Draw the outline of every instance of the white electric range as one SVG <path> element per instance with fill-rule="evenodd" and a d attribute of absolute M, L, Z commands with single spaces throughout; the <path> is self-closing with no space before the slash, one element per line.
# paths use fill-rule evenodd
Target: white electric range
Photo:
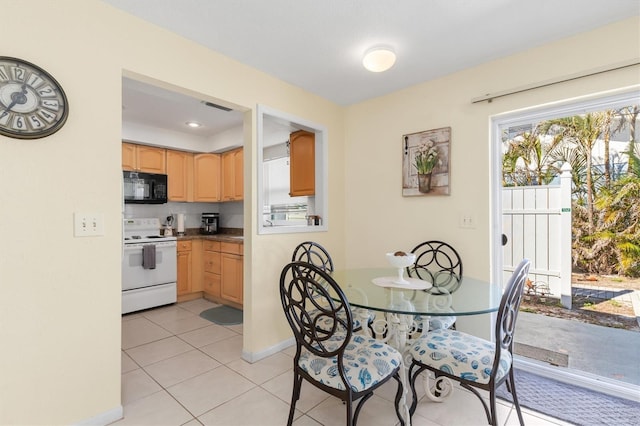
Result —
<path fill-rule="evenodd" d="M 137 218 L 135 219 L 124 219 L 123 225 L 124 233 L 122 265 L 122 313 L 124 314 L 177 302 L 177 238 L 173 236 L 162 236 L 161 231 L 160 219 L 156 218 Z"/>

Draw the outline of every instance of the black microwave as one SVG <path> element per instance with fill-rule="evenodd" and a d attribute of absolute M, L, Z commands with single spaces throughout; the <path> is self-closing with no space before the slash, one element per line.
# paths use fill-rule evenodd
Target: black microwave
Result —
<path fill-rule="evenodd" d="M 123 171 L 123 182 L 124 202 L 134 204 L 162 204 L 167 203 L 167 192 L 168 188 L 167 183 L 168 179 L 166 174 L 157 174 L 129 171 Z"/>

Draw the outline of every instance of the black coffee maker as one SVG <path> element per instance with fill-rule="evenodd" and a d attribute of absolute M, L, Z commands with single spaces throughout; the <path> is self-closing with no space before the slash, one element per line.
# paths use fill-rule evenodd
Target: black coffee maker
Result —
<path fill-rule="evenodd" d="M 210 235 L 218 233 L 218 227 L 219 213 L 202 213 L 201 217 L 202 223 L 200 229 L 200 234 Z"/>

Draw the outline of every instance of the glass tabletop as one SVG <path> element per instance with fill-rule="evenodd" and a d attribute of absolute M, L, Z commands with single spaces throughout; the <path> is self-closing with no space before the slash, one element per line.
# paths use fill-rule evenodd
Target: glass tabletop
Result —
<path fill-rule="evenodd" d="M 364 268 L 362 269 L 352 269 L 336 270 L 331 274 L 335 281 L 339 284 L 351 306 L 385 312 L 431 316 L 448 316 L 452 315 L 461 316 L 482 314 L 497 311 L 499 307 L 502 295 L 502 289 L 500 285 L 468 277 L 463 277 L 459 288 L 449 295 L 436 295 L 420 289 L 412 289 L 426 286 L 431 287 L 430 283 L 404 276 L 410 282 L 406 286 L 392 283 L 397 279 L 397 269 L 391 268 Z"/>

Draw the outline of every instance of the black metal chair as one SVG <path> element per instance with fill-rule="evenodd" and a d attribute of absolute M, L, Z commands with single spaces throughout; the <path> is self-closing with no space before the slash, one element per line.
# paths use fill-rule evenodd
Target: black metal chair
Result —
<path fill-rule="evenodd" d="M 327 272 L 333 272 L 334 268 L 333 262 L 331 257 L 327 250 L 318 243 L 311 241 L 306 241 L 301 243 L 294 249 L 291 261 L 301 261 L 309 263 Z"/>
<path fill-rule="evenodd" d="M 347 406 L 346 421 L 347 426 L 355 425 L 362 407 L 377 388 L 392 378 L 399 382 L 395 400 L 396 412 L 402 426 L 405 422 L 400 412 L 399 404 L 404 389 L 399 374 L 404 374 L 401 354 L 393 348 L 375 339 L 353 332 L 353 320 L 350 306 L 340 287 L 331 276 L 319 267 L 303 262 L 292 262 L 285 266 L 280 276 L 280 296 L 285 315 L 295 336 L 296 346 L 293 369 L 294 381 L 288 425 L 292 424 L 296 403 L 299 398 L 303 379 L 320 389 L 343 400 Z M 318 323 L 328 321 L 332 324 L 328 330 L 318 327 Z M 352 404 L 358 400 L 354 413 Z"/>
<path fill-rule="evenodd" d="M 440 329 L 429 332 L 427 336 L 417 339 L 410 349 L 412 361 L 409 371 L 413 399 L 410 411 L 412 416 L 417 406 L 417 396 L 415 384 L 419 374 L 428 369 L 436 375 L 436 382 L 443 377 L 458 381 L 462 387 L 471 391 L 482 401 L 489 424 L 496 425 L 496 389 L 505 382 L 513 397 L 520 424 L 524 424 L 516 392 L 513 368 L 513 354 L 514 334 L 519 307 L 523 296 L 523 287 L 527 278 L 530 263 L 529 259 L 523 259 L 512 274 L 502 297 L 495 326 L 495 336 L 497 344 L 456 330 Z M 490 391 L 490 408 L 488 405 L 476 388 Z"/>
<path fill-rule="evenodd" d="M 331 257 L 328 251 L 318 243 L 313 241 L 306 241 L 301 243 L 294 249 L 292 257 L 292 262 L 299 261 L 306 262 L 311 264 L 326 272 L 330 273 L 334 271 L 334 265 Z M 370 329 L 375 318 L 375 314 L 366 311 L 360 308 L 351 308 L 354 315 L 354 331 L 360 331 L 362 326 L 361 321 L 363 318 Z M 322 322 L 318 326 L 323 327 Z"/>
<path fill-rule="evenodd" d="M 461 283 L 463 268 L 462 260 L 457 251 L 450 245 L 441 241 L 432 240 L 421 243 L 410 252 L 416 254 L 416 259 L 413 265 L 406 268 L 407 274 L 412 277 L 416 277 L 432 283 L 432 287 L 425 291 L 430 294 L 428 303 L 439 304 L 446 306 L 451 294 L 458 289 Z M 450 316 L 433 316 L 429 322 L 429 330 L 454 327 L 457 318 L 451 314 Z M 421 327 L 417 327 L 419 332 Z"/>
<path fill-rule="evenodd" d="M 406 268 L 407 274 L 410 276 L 419 278 L 430 282 L 434 285 L 428 290 L 431 294 L 450 294 L 459 288 L 461 282 L 463 270 L 463 265 L 460 257 L 457 251 L 450 245 L 444 242 L 435 240 L 421 243 L 412 249 L 411 253 L 416 254 L 416 259 L 413 265 Z"/>

